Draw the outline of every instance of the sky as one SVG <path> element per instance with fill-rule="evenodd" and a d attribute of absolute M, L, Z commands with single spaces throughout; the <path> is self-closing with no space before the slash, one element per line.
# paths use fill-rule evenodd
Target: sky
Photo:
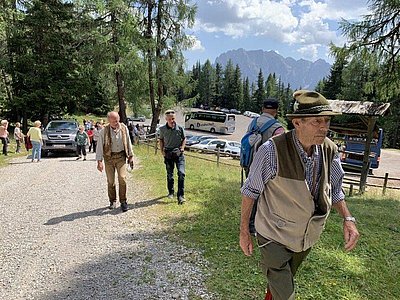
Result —
<path fill-rule="evenodd" d="M 332 41 L 335 45 L 342 46 L 346 41 L 339 28 L 339 22 L 343 19 L 353 21 L 360 20 L 362 16 L 369 13 L 367 0 L 274 0 L 199 0 L 191 2 L 197 4 L 197 13 L 194 27 L 187 30 L 187 34 L 193 39 L 194 43 L 192 48 L 184 53 L 187 60 L 187 65 L 189 69 L 198 61 L 204 63 L 208 58 L 213 63 L 218 55 L 230 50 L 242 48 L 246 50 L 257 50 L 261 49 L 265 51 L 273 50 L 285 57 L 301 58 L 313 61 L 323 59 L 332 64 L 333 59 L 329 53 L 329 45 Z"/>

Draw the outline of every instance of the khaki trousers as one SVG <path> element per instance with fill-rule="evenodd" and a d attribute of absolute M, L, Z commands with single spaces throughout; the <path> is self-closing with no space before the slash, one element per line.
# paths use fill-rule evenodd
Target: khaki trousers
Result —
<path fill-rule="evenodd" d="M 269 240 L 257 234 L 258 244 L 260 245 L 261 259 L 261 267 L 268 280 L 268 288 L 271 292 L 274 300 L 295 300 L 295 296 L 294 277 L 298 268 L 311 250 L 310 248 L 302 252 L 293 252 L 282 245 Z"/>
<path fill-rule="evenodd" d="M 111 159 L 105 161 L 105 170 L 107 178 L 108 188 L 108 196 L 110 202 L 116 202 L 116 194 L 115 171 L 116 171 L 118 175 L 119 195 L 119 202 L 127 202 L 126 192 L 127 188 L 126 179 L 127 172 L 126 165 L 126 156 L 124 152 L 121 153 L 112 153 Z"/>

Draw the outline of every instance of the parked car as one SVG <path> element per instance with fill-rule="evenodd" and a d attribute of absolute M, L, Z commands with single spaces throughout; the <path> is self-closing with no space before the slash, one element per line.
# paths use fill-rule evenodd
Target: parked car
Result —
<path fill-rule="evenodd" d="M 77 145 L 75 140 L 79 125 L 76 121 L 72 120 L 53 120 L 55 121 L 50 121 L 42 132 L 43 141 L 42 152 L 42 156 L 47 156 L 51 152 L 69 152 L 77 154 Z"/>
<path fill-rule="evenodd" d="M 241 155 L 240 154 L 241 148 L 241 143 L 236 141 L 227 141 L 227 142 L 223 150 L 223 152 L 237 156 Z"/>
<path fill-rule="evenodd" d="M 127 117 L 127 121 L 130 122 L 144 122 L 146 121 L 146 117 L 144 116 L 139 116 L 135 117 L 133 116 L 129 116 L 131 117 Z"/>
<path fill-rule="evenodd" d="M 235 114 L 241 114 L 241 112 L 239 110 L 235 109 L 230 109 L 229 112 Z"/>
<path fill-rule="evenodd" d="M 227 140 L 221 139 L 205 139 L 199 143 L 192 146 L 192 149 L 205 150 L 216 150 L 218 146 L 221 150 L 222 149 L 224 148 L 227 142 Z"/>
<path fill-rule="evenodd" d="M 230 113 L 230 110 L 226 108 L 223 108 L 219 111 L 226 113 Z"/>
<path fill-rule="evenodd" d="M 249 116 L 251 112 L 249 111 L 245 111 L 243 114 L 244 116 L 249 117 Z"/>
<path fill-rule="evenodd" d="M 250 113 L 249 117 L 254 118 L 260 117 L 260 115 L 256 113 Z"/>
<path fill-rule="evenodd" d="M 186 141 L 186 146 L 191 146 L 199 143 L 204 140 L 209 139 L 213 139 L 216 137 L 204 135 L 197 135 L 192 137 Z"/>

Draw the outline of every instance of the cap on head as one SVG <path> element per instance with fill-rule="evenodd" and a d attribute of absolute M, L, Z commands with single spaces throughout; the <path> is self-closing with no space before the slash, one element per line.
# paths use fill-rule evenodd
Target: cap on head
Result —
<path fill-rule="evenodd" d="M 305 117 L 322 116 L 328 116 L 341 115 L 337 112 L 333 112 L 332 108 L 330 107 L 329 103 L 325 97 L 319 93 L 314 91 L 303 90 L 299 90 L 293 93 L 293 97 L 295 101 L 293 108 L 293 113 L 285 115 L 289 118 Z"/>
<path fill-rule="evenodd" d="M 165 112 L 165 116 L 171 115 L 175 114 L 175 111 L 173 110 L 168 110 L 166 111 Z"/>
<path fill-rule="evenodd" d="M 277 99 L 273 98 L 268 98 L 263 101 L 263 108 L 268 109 L 277 109 L 279 106 L 279 101 Z"/>

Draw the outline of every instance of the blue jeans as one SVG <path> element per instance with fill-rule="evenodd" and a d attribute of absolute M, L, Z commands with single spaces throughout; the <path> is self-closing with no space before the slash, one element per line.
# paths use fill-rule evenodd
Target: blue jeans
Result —
<path fill-rule="evenodd" d="M 174 177 L 173 173 L 175 165 L 176 165 L 178 178 L 178 190 L 177 197 L 184 196 L 184 190 L 185 168 L 185 158 L 183 154 L 182 155 L 176 158 L 169 159 L 165 158 L 164 157 L 164 162 L 166 166 L 167 176 L 167 186 L 169 194 L 173 194 L 174 192 Z"/>
<path fill-rule="evenodd" d="M 31 141 L 32 145 L 32 160 L 34 160 L 37 154 L 37 159 L 40 160 L 41 158 L 41 142 L 33 141 Z"/>

